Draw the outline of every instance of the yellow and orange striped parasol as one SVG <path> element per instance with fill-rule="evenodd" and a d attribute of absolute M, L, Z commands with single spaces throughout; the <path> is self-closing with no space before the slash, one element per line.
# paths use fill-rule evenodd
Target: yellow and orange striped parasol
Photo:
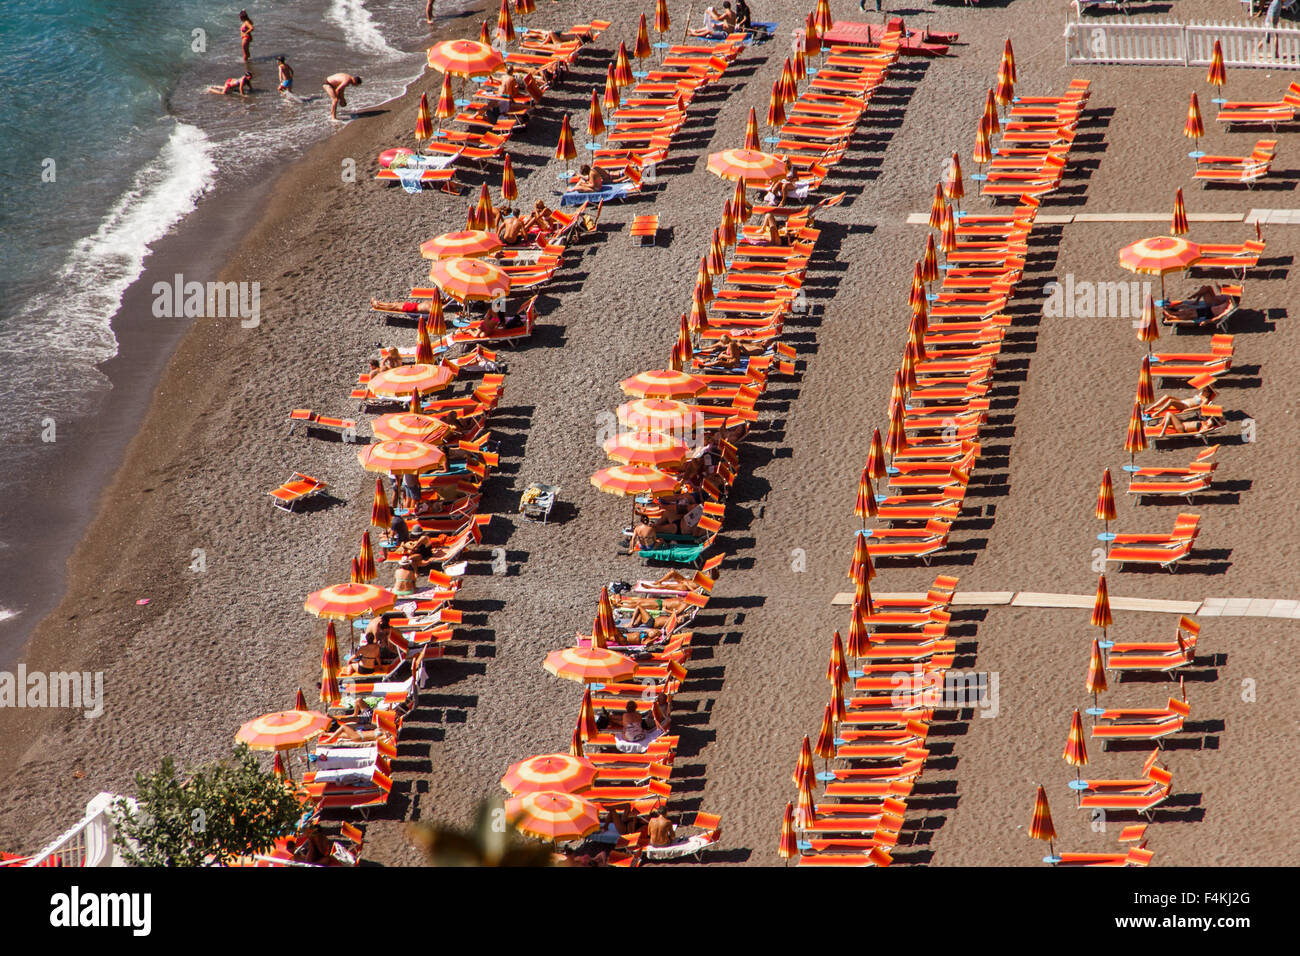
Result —
<path fill-rule="evenodd" d="M 1139 341 L 1146 342 L 1149 355 L 1151 351 L 1152 343 L 1159 339 L 1159 325 L 1156 315 L 1155 305 L 1152 296 L 1148 294 L 1145 298 L 1136 335 Z"/>
<path fill-rule="evenodd" d="M 555 842 L 578 839 L 600 829 L 599 806 L 575 794 L 541 791 L 529 793 L 507 800 L 505 806 L 507 816 L 518 830 L 526 834 Z"/>
<path fill-rule="evenodd" d="M 454 429 L 435 416 L 405 412 L 379 416 L 372 423 L 372 432 L 377 439 L 395 441 L 408 440 L 422 442 L 432 445 L 440 444 Z"/>
<path fill-rule="evenodd" d="M 933 197 L 928 223 L 931 229 L 941 228 L 944 220 L 944 212 L 946 205 L 943 193 L 942 184 L 936 184 Z"/>
<path fill-rule="evenodd" d="M 990 144 L 990 128 L 986 118 L 982 117 L 978 125 L 972 157 L 979 167 L 992 161 L 992 154 Z"/>
<path fill-rule="evenodd" d="M 617 421 L 626 427 L 634 429 L 646 429 L 672 432 L 682 435 L 698 429 L 704 421 L 704 414 L 681 402 L 665 399 L 646 398 L 625 403 L 616 409 Z"/>
<path fill-rule="evenodd" d="M 1013 83 L 1018 81 L 1015 62 L 1014 52 L 1010 38 L 1006 38 L 1002 58 L 1002 62 L 1006 64 L 1007 71 Z"/>
<path fill-rule="evenodd" d="M 952 207 L 945 204 L 943 212 L 943 221 L 941 225 L 939 247 L 946 256 L 957 248 L 957 239 L 954 213 Z"/>
<path fill-rule="evenodd" d="M 799 826 L 805 828 L 812 826 L 817 820 L 814 796 L 814 779 L 806 775 L 799 783 L 795 811 L 796 820 Z"/>
<path fill-rule="evenodd" d="M 591 688 L 589 686 L 584 688 L 577 724 L 583 740 L 589 740 L 597 735 L 599 731 L 596 725 L 594 708 L 592 700 Z"/>
<path fill-rule="evenodd" d="M 656 32 L 661 34 L 666 33 L 670 29 L 671 23 L 667 6 L 667 0 L 656 0 L 654 20 L 654 28 Z"/>
<path fill-rule="evenodd" d="M 516 15 L 524 16 L 532 14 L 536 12 L 536 8 L 534 0 L 515 0 L 514 4 L 514 8 Z"/>
<path fill-rule="evenodd" d="M 1029 836 L 1034 839 L 1043 840 L 1049 842 L 1049 857 L 1055 858 L 1054 849 L 1052 844 L 1056 837 L 1055 831 L 1044 787 L 1038 785 L 1029 832 Z"/>
<path fill-rule="evenodd" d="M 1078 767 L 1087 766 L 1088 760 L 1080 711 L 1076 707 L 1072 715 L 1070 727 L 1062 757 L 1068 764 L 1076 768 L 1076 780 L 1080 779 Z"/>
<path fill-rule="evenodd" d="M 510 292 L 510 278 L 499 266 L 479 259 L 460 257 L 439 260 L 433 263 L 429 273 L 430 280 L 444 293 L 459 301 L 487 301 L 502 298 Z"/>
<path fill-rule="evenodd" d="M 367 583 L 363 580 L 359 560 L 354 556 L 350 562 L 350 572 L 349 581 L 352 583 Z"/>
<path fill-rule="evenodd" d="M 808 56 L 816 55 L 822 52 L 822 32 L 818 29 L 813 13 L 809 13 L 805 19 L 804 40 L 803 48 Z"/>
<path fill-rule="evenodd" d="M 746 184 L 744 180 L 737 180 L 732 199 L 733 214 L 736 219 L 737 223 L 743 224 L 751 215 L 752 207 L 748 199 Z"/>
<path fill-rule="evenodd" d="M 785 163 L 778 157 L 758 150 L 730 149 L 710 154 L 707 165 L 708 171 L 724 179 L 749 182 L 767 182 L 782 177 L 785 172 Z"/>
<path fill-rule="evenodd" d="M 986 92 L 986 100 L 982 117 L 982 121 L 987 127 L 987 132 L 989 136 L 998 135 L 1001 131 L 995 100 L 995 91 L 991 89 Z"/>
<path fill-rule="evenodd" d="M 707 384 L 696 375 L 664 369 L 655 369 L 639 373 L 622 381 L 619 386 L 625 394 L 639 398 L 674 399 L 694 398 L 708 389 Z"/>
<path fill-rule="evenodd" d="M 837 630 L 833 637 L 832 646 L 827 668 L 826 676 L 828 681 L 833 683 L 847 679 L 847 665 L 843 642 Z"/>
<path fill-rule="evenodd" d="M 543 663 L 544 668 L 553 675 L 565 679 L 588 683 L 599 682 L 606 683 L 626 680 L 634 675 L 636 666 L 632 659 L 618 652 L 605 648 L 583 647 L 570 647 L 548 653 Z"/>
<path fill-rule="evenodd" d="M 317 617 L 338 620 L 351 620 L 389 610 L 394 606 L 395 598 L 389 590 L 369 584 L 349 583 L 330 586 L 310 594 L 304 602 L 304 609 Z"/>
<path fill-rule="evenodd" d="M 847 653 L 856 660 L 866 656 L 870 647 L 870 641 L 869 632 L 864 615 L 866 607 L 871 601 L 870 588 L 866 576 L 862 575 L 861 580 L 857 587 L 863 595 L 863 602 L 855 602 L 851 609 L 848 633 Z"/>
<path fill-rule="evenodd" d="M 1014 99 L 1014 88 L 1015 82 L 1005 60 L 1001 60 L 999 65 L 998 74 L 994 92 L 995 101 L 1005 109 Z"/>
<path fill-rule="evenodd" d="M 580 726 L 575 725 L 571 739 L 569 755 L 579 758 L 585 758 L 585 753 Z"/>
<path fill-rule="evenodd" d="M 765 125 L 774 130 L 782 126 L 786 121 L 786 114 L 784 108 L 783 92 L 779 80 L 774 83 L 770 96 Z"/>
<path fill-rule="evenodd" d="M 721 243 L 724 248 L 735 245 L 737 240 L 734 217 L 732 211 L 731 202 L 728 198 L 724 203 L 722 214 L 718 229 Z"/>
<path fill-rule="evenodd" d="M 844 693 L 844 687 L 842 682 L 834 681 L 831 687 L 831 706 L 834 719 L 837 725 L 845 720 L 847 716 L 847 711 Z"/>
<path fill-rule="evenodd" d="M 814 19 L 817 26 L 819 34 L 824 37 L 833 27 L 833 22 L 830 7 L 829 0 L 817 0 L 816 7 L 814 13 Z"/>
<path fill-rule="evenodd" d="M 827 704 L 824 710 L 823 718 L 816 741 L 813 747 L 813 753 L 827 762 L 835 756 L 836 747 L 835 742 L 833 715 L 831 705 Z"/>
<path fill-rule="evenodd" d="M 1161 299 L 1164 300 L 1164 278 L 1166 274 L 1182 271 L 1194 264 L 1200 257 L 1200 251 L 1197 245 L 1184 239 L 1171 236 L 1156 236 L 1142 239 L 1122 248 L 1119 252 L 1119 264 L 1127 270 L 1141 274 L 1159 275 L 1161 283 Z"/>
<path fill-rule="evenodd" d="M 456 113 L 455 100 L 451 84 L 450 74 L 444 74 L 435 114 L 440 121 L 454 117 Z"/>
<path fill-rule="evenodd" d="M 451 384 L 457 374 L 455 368 L 444 364 L 430 364 L 417 363 L 386 369 L 372 377 L 366 386 L 373 394 L 393 397 L 410 395 L 415 390 L 426 393 L 444 388 Z"/>
<path fill-rule="evenodd" d="M 358 579 L 359 583 L 367 583 L 374 580 L 377 576 L 377 570 L 375 564 L 369 530 L 362 532 L 362 539 L 358 555 L 356 559 L 359 573 Z"/>
<path fill-rule="evenodd" d="M 614 62 L 614 75 L 620 89 L 628 88 L 635 82 L 625 41 L 620 41 Z"/>
<path fill-rule="evenodd" d="M 338 674 L 340 663 L 336 633 L 333 621 L 328 624 L 325 642 L 322 654 L 322 675 L 320 695 L 320 700 L 328 706 L 338 706 L 341 700 L 341 695 Z"/>
<path fill-rule="evenodd" d="M 622 496 L 667 494 L 675 490 L 679 483 L 677 478 L 652 467 L 641 465 L 617 465 L 599 470 L 591 476 L 590 483 L 600 491 Z"/>
<path fill-rule="evenodd" d="M 960 209 L 960 200 L 965 196 L 961 166 L 958 154 L 953 152 L 945 175 L 944 192 L 948 200 L 954 202 Z"/>
<path fill-rule="evenodd" d="M 465 230 L 441 234 L 420 244 L 421 255 L 427 259 L 440 259 L 461 257 L 470 258 L 489 256 L 503 247 L 502 242 L 495 233 L 482 230 Z"/>
<path fill-rule="evenodd" d="M 871 477 L 876 480 L 880 480 L 886 477 L 887 471 L 881 434 L 879 428 L 874 428 L 868 454 L 866 468 Z"/>
<path fill-rule="evenodd" d="M 1095 507 L 1095 518 L 1108 522 L 1116 519 L 1116 510 L 1110 469 L 1105 467 L 1103 474 Z"/>
<path fill-rule="evenodd" d="M 406 440 L 388 440 L 365 446 L 356 454 L 364 470 L 393 474 L 417 474 L 425 471 L 440 470 L 446 466 L 446 456 L 440 447 L 422 442 Z"/>
<path fill-rule="evenodd" d="M 864 529 L 867 519 L 877 517 L 878 510 L 868 468 L 864 467 L 861 474 L 855 506 L 854 515 L 862 519 Z"/>
<path fill-rule="evenodd" d="M 811 742 L 809 737 L 805 734 L 801 745 L 800 752 L 792 778 L 793 783 L 797 787 L 803 778 L 814 773 Z"/>
<path fill-rule="evenodd" d="M 1226 69 L 1224 63 L 1222 48 L 1220 40 L 1216 39 L 1213 46 L 1207 77 L 1207 83 L 1220 91 L 1226 83 Z"/>
<path fill-rule="evenodd" d="M 276 751 L 295 749 L 303 746 L 323 732 L 329 723 L 329 718 L 320 712 L 305 710 L 290 710 L 265 714 L 247 722 L 240 727 L 235 738 L 236 742 L 245 744 L 253 750 Z"/>
<path fill-rule="evenodd" d="M 1151 354 L 1144 356 L 1140 367 L 1136 398 L 1138 402 L 1144 406 L 1154 401 L 1154 390 L 1151 369 Z"/>
<path fill-rule="evenodd" d="M 922 279 L 928 285 L 938 280 L 940 276 L 937 259 L 937 249 L 934 238 L 933 232 L 927 232 L 925 249 L 922 262 Z"/>
<path fill-rule="evenodd" d="M 1086 691 L 1094 696 L 1094 706 L 1098 694 L 1108 690 L 1108 684 L 1099 639 L 1094 638 L 1092 642 L 1088 671 L 1086 676 L 1085 685 Z"/>
<path fill-rule="evenodd" d="M 620 92 L 614 72 L 612 63 L 607 65 L 607 71 L 605 87 L 603 97 L 603 106 L 606 111 L 612 112 L 618 109 L 621 101 Z"/>
<path fill-rule="evenodd" d="M 574 757 L 568 754 L 554 753 L 530 757 L 513 764 L 499 781 L 502 788 L 513 795 L 543 791 L 566 793 L 576 793 L 589 789 L 595 781 L 598 772 L 591 761 Z"/>
<path fill-rule="evenodd" d="M 680 466 L 685 460 L 688 450 L 684 442 L 665 433 L 647 430 L 639 430 L 632 432 L 622 432 L 611 437 L 603 443 L 603 450 L 609 458 L 627 465 L 641 465 L 657 468 Z"/>
<path fill-rule="evenodd" d="M 488 75 L 500 69 L 504 63 L 504 58 L 487 43 L 464 39 L 456 39 L 439 43 L 429 49 L 427 56 L 429 66 L 444 73 L 470 77 Z"/>

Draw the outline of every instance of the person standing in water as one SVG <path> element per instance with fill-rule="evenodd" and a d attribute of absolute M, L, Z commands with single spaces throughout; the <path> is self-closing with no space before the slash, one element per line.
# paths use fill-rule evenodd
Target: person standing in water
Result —
<path fill-rule="evenodd" d="M 246 62 L 250 61 L 250 49 L 254 26 L 246 10 L 239 11 L 242 60 Z"/>
<path fill-rule="evenodd" d="M 327 77 L 322 87 L 331 100 L 330 111 L 331 119 L 337 120 L 337 111 L 340 106 L 347 107 L 344 92 L 348 86 L 360 86 L 363 80 L 360 76 L 343 73 L 336 73 Z"/>
<path fill-rule="evenodd" d="M 434 22 L 434 8 L 437 0 L 426 0 L 425 9 L 425 19 L 426 23 L 431 24 Z"/>
<path fill-rule="evenodd" d="M 279 85 L 278 88 L 281 93 L 291 93 L 294 75 L 294 71 L 287 63 L 285 56 L 281 55 L 277 57 Z"/>

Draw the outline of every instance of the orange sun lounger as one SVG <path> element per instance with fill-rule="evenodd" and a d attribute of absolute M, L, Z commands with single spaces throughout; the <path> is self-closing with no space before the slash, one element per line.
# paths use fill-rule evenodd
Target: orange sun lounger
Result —
<path fill-rule="evenodd" d="M 323 492 L 327 486 L 325 482 L 299 472 L 294 472 L 286 481 L 276 488 L 267 493 L 274 499 L 273 504 L 280 509 L 293 512 L 298 503 Z"/>

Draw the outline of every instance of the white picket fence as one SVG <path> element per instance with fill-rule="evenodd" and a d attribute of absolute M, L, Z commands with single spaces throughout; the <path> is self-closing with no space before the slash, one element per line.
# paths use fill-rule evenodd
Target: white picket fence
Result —
<path fill-rule="evenodd" d="M 113 840 L 116 827 L 112 808 L 119 797 L 111 793 L 101 793 L 89 802 L 83 818 L 22 865 L 26 866 L 99 867 L 124 866 Z M 128 806 L 135 810 L 135 801 L 126 797 Z"/>
<path fill-rule="evenodd" d="M 1157 65 L 1205 66 L 1209 63 L 1215 39 L 1220 41 L 1226 68 L 1300 69 L 1300 29 L 1288 27 L 1270 30 L 1261 25 L 1226 22 L 1216 23 L 1182 23 L 1126 19 L 1115 21 L 1070 21 L 1064 32 L 1067 62 L 1071 64 Z"/>

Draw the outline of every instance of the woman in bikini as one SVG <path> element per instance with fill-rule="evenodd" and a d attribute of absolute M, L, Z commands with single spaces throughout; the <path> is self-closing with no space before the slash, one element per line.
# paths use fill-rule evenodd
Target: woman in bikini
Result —
<path fill-rule="evenodd" d="M 238 13 L 240 24 L 240 39 L 242 58 L 244 62 L 248 62 L 250 58 L 251 41 L 253 36 L 254 26 L 246 10 L 242 10 Z"/>

